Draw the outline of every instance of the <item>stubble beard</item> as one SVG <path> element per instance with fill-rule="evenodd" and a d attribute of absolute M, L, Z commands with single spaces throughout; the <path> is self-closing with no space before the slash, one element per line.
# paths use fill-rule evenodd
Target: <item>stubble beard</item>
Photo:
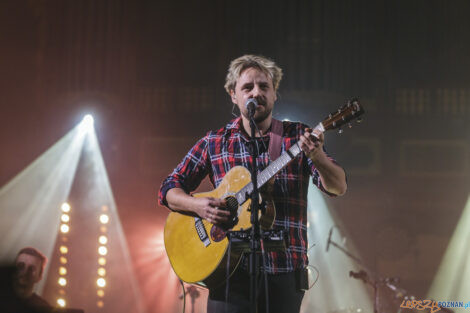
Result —
<path fill-rule="evenodd" d="M 254 120 L 256 124 L 258 124 L 266 120 L 270 115 L 272 111 L 272 107 L 268 108 L 266 104 L 259 104 L 266 110 L 260 111 L 255 111 Z M 242 112 L 242 113 L 245 118 L 249 120 L 248 112 L 246 111 Z"/>

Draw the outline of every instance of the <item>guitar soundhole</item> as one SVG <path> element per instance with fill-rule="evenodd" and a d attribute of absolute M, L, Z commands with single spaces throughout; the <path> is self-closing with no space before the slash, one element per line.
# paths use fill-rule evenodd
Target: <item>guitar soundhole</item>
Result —
<path fill-rule="evenodd" d="M 222 240 L 226 237 L 226 232 L 222 229 L 221 228 L 214 225 L 213 225 L 211 229 L 210 234 L 212 241 L 216 242 L 220 242 Z"/>

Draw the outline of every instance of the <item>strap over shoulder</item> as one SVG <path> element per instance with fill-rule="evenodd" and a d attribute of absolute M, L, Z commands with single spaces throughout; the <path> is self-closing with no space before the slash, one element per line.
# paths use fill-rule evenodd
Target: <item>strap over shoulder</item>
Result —
<path fill-rule="evenodd" d="M 271 131 L 269 135 L 270 135 L 269 149 L 269 154 L 271 161 L 273 161 L 277 159 L 280 155 L 282 142 L 283 130 L 283 125 L 282 121 L 272 118 Z"/>

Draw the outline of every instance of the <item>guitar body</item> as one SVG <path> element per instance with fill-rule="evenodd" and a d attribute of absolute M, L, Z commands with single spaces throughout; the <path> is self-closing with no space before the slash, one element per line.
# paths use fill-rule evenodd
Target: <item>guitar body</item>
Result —
<path fill-rule="evenodd" d="M 179 278 L 188 283 L 198 283 L 202 282 L 209 287 L 214 287 L 223 282 L 226 274 L 226 255 L 228 247 L 228 240 L 220 229 L 207 221 L 188 214 L 184 214 L 177 212 L 171 212 L 166 221 L 164 232 L 164 238 L 165 248 L 172 267 Z M 212 191 L 192 195 L 196 197 L 211 197 L 223 199 L 236 193 L 251 181 L 251 173 L 244 167 L 238 166 L 233 168 L 226 174 L 218 187 Z M 248 210 L 251 202 L 250 199 L 238 207 L 238 221 L 232 229 L 236 231 L 251 228 L 250 220 L 251 214 Z M 261 225 L 266 228 L 271 227 L 274 219 L 274 207 L 270 205 L 267 210 L 268 214 L 264 214 L 260 219 Z M 231 252 L 231 265 L 230 274 L 232 274 L 241 259 L 241 252 Z M 208 238 L 205 242 L 201 239 L 196 226 L 196 218 L 201 221 Z"/>

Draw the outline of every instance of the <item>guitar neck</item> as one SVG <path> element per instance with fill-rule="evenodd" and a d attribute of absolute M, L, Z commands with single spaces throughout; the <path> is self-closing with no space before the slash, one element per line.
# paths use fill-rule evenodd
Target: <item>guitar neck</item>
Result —
<path fill-rule="evenodd" d="M 297 141 L 290 149 L 286 151 L 279 157 L 274 161 L 269 164 L 262 172 L 258 174 L 257 180 L 258 188 L 260 188 L 265 184 L 280 171 L 299 155 L 302 151 L 298 142 Z M 249 183 L 242 188 L 235 196 L 240 206 L 246 201 L 253 190 L 253 184 Z M 324 133 L 325 130 L 321 122 L 313 129 Z"/>

